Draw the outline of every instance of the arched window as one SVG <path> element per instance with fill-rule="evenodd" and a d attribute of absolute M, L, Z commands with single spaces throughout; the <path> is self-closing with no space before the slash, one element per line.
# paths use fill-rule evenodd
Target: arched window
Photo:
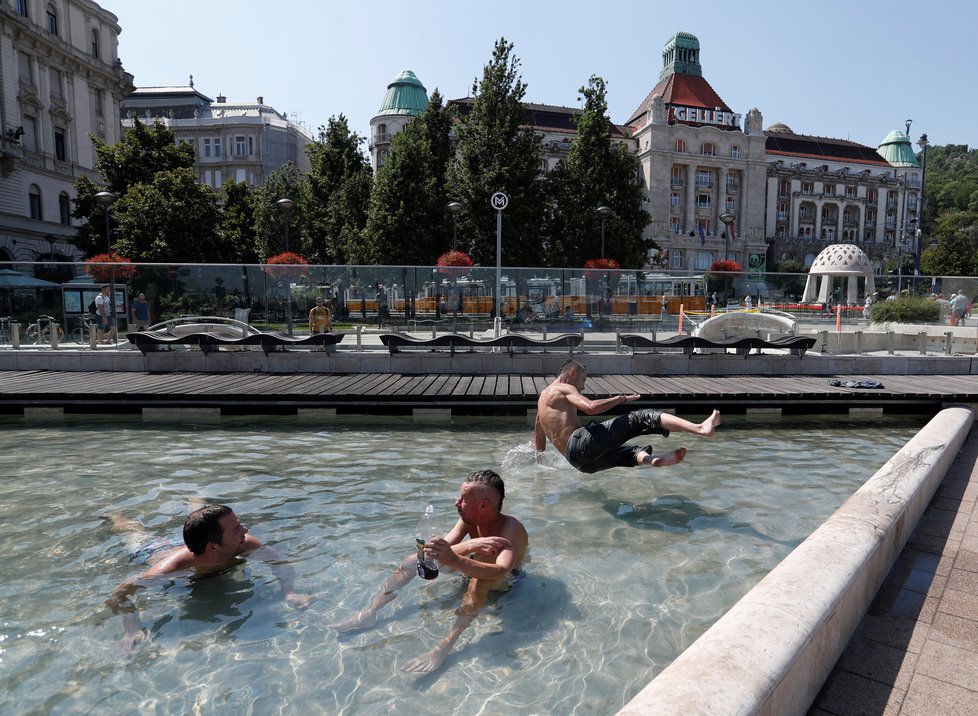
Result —
<path fill-rule="evenodd" d="M 99 46 L 99 34 L 97 29 L 91 29 L 91 53 L 92 57 L 96 59 L 100 57 Z"/>
<path fill-rule="evenodd" d="M 49 4 L 46 9 L 46 28 L 48 32 L 54 35 L 58 36 L 58 16 L 54 6 Z"/>
<path fill-rule="evenodd" d="M 41 195 L 40 188 L 35 184 L 31 184 L 29 188 L 29 206 L 30 218 L 42 221 L 43 217 Z"/>
<path fill-rule="evenodd" d="M 685 153 L 686 148 L 684 140 L 680 139 L 676 141 L 675 150 L 678 153 Z"/>
<path fill-rule="evenodd" d="M 27 0 L 16 0 L 16 11 L 18 15 L 25 17 L 29 17 L 28 2 Z"/>
<path fill-rule="evenodd" d="M 707 142 L 702 144 L 701 151 L 701 155 L 711 156 L 715 156 L 716 152 L 714 143 Z"/>
<path fill-rule="evenodd" d="M 740 150 L 739 146 L 735 145 L 730 148 L 730 157 L 736 159 L 740 159 Z"/>
<path fill-rule="evenodd" d="M 61 192 L 59 195 L 59 212 L 61 225 L 70 225 L 71 221 L 71 216 L 70 199 L 67 193 Z"/>

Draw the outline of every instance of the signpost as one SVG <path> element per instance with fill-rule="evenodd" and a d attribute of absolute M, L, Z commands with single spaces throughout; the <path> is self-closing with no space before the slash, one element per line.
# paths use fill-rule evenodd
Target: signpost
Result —
<path fill-rule="evenodd" d="M 497 210 L 496 254 L 496 275 L 495 298 L 495 315 L 497 320 L 501 320 L 501 268 L 502 228 L 502 211 L 508 206 L 508 198 L 504 192 L 495 192 L 492 196 L 490 201 L 492 208 Z"/>

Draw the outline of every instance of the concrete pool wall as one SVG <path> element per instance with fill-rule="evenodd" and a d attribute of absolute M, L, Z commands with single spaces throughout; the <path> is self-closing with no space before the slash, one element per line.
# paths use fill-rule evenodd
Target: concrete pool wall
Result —
<path fill-rule="evenodd" d="M 775 716 L 805 714 L 869 606 L 965 440 L 974 420 L 974 410 L 967 405 L 943 409 L 824 523 L 620 711 L 620 715 L 758 714 Z"/>

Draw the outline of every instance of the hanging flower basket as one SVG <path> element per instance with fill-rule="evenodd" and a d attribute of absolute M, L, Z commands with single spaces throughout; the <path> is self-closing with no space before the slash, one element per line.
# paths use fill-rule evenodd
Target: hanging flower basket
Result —
<path fill-rule="evenodd" d="M 593 258 L 587 260 L 584 264 L 586 280 L 596 280 L 605 275 L 607 271 L 620 269 L 620 265 L 615 259 L 609 258 Z"/>
<path fill-rule="evenodd" d="M 266 271 L 269 277 L 276 280 L 285 279 L 291 280 L 307 275 L 308 260 L 293 252 L 284 252 L 268 258 L 266 262 Z"/>
<path fill-rule="evenodd" d="M 742 267 L 735 261 L 728 259 L 714 261 L 709 268 L 709 272 L 727 272 L 734 273 L 743 271 Z"/>
<path fill-rule="evenodd" d="M 436 264 L 439 268 L 439 273 L 450 278 L 456 278 L 464 276 L 468 274 L 468 270 L 473 266 L 473 262 L 470 256 L 466 253 L 455 250 L 450 250 L 438 257 Z"/>
<path fill-rule="evenodd" d="M 123 283 L 128 282 L 137 272 L 137 267 L 132 265 L 130 259 L 121 256 L 114 253 L 103 253 L 93 256 L 85 261 L 84 270 L 96 283 L 108 283 L 113 279 L 118 282 Z"/>

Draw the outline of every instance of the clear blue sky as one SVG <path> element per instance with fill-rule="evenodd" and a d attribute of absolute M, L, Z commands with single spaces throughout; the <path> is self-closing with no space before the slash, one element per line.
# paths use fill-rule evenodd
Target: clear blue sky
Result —
<path fill-rule="evenodd" d="M 890 1 L 863 0 L 803 2 L 788 0 L 697 1 L 621 0 L 617 2 L 528 0 L 377 2 L 326 0 L 167 0 L 98 0 L 119 17 L 122 30 L 119 54 L 138 86 L 184 85 L 192 73 L 196 89 L 208 96 L 226 95 L 229 101 L 252 101 L 261 94 L 277 110 L 295 114 L 314 131 L 334 114 L 345 113 L 353 130 L 364 136 L 391 80 L 403 69 L 412 69 L 430 92 L 437 87 L 446 98 L 465 97 L 491 55 L 494 41 L 503 36 L 515 44 L 530 102 L 580 107 L 577 91 L 593 73 L 606 79 L 611 120 L 623 124 L 657 81 L 663 44 L 678 30 L 698 36 L 704 76 L 730 107 L 743 115 L 754 105 L 762 111 L 765 127 L 780 120 L 798 133 L 848 139 L 873 146 L 912 117 L 911 139 L 926 131 L 932 144 L 978 144 L 978 96 L 975 73 L 978 68 L 978 4 L 972 0 Z"/>

